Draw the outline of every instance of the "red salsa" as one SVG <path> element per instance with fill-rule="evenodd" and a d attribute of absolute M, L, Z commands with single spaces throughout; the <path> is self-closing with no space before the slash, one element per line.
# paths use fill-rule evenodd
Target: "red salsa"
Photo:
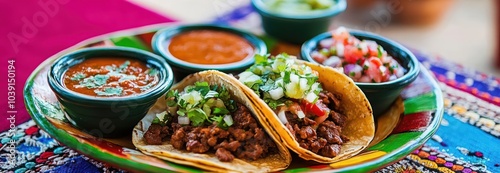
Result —
<path fill-rule="evenodd" d="M 398 61 L 391 56 L 379 45 L 375 41 L 367 40 L 360 40 L 350 34 L 345 28 L 341 27 L 332 32 L 332 38 L 328 38 L 320 41 L 317 49 L 310 54 L 315 61 L 324 65 L 336 68 L 343 68 L 344 73 L 354 80 L 355 82 L 372 83 L 377 83 L 391 81 L 401 77 L 406 73 L 406 69 L 400 65 Z"/>
<path fill-rule="evenodd" d="M 89 58 L 80 63 L 69 68 L 64 75 L 64 84 L 69 89 L 76 92 L 87 95 L 101 97 L 116 97 L 134 95 L 139 94 L 146 91 L 158 83 L 158 77 L 157 70 L 153 68 L 149 68 L 145 63 L 138 60 L 115 57 L 101 57 L 97 58 Z"/>
<path fill-rule="evenodd" d="M 240 61 L 252 55 L 254 51 L 253 46 L 246 40 L 242 37 L 232 33 L 222 31 L 210 30 L 195 30 L 193 31 L 187 31 L 173 37 L 168 45 L 168 49 L 173 56 L 181 60 L 192 63 L 201 64 L 226 64 Z"/>

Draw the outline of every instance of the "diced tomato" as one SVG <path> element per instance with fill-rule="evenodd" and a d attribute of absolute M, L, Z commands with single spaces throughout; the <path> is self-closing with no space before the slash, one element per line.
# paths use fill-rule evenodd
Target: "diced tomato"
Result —
<path fill-rule="evenodd" d="M 368 61 L 364 64 L 368 64 L 368 68 L 365 71 L 365 72 L 373 81 L 378 83 L 382 81 L 382 75 L 380 70 L 377 66 L 377 65 L 372 62 Z"/>
<path fill-rule="evenodd" d="M 372 57 L 368 58 L 368 61 L 373 64 L 378 68 L 381 66 L 382 66 L 382 62 L 379 58 L 375 57 Z"/>
<path fill-rule="evenodd" d="M 301 103 L 302 110 L 306 113 L 309 113 L 318 116 L 323 116 L 328 114 L 330 110 L 327 106 L 320 101 L 318 101 L 314 104 L 309 102 L 305 100 L 302 100 Z"/>
<path fill-rule="evenodd" d="M 378 57 L 378 52 L 377 47 L 369 46 L 368 47 L 368 56 L 370 57 L 374 57 L 372 56 L 377 57 Z"/>
<path fill-rule="evenodd" d="M 346 62 L 352 64 L 357 63 L 358 60 L 362 60 L 363 58 L 363 54 L 361 50 L 360 50 L 356 47 L 350 45 L 346 45 L 344 49 L 344 57 Z"/>

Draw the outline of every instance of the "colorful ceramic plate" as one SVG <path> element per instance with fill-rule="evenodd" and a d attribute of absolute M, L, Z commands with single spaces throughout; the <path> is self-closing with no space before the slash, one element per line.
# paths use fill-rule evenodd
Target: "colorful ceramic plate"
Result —
<path fill-rule="evenodd" d="M 31 74 L 24 89 L 25 101 L 28 110 L 32 117 L 38 125 L 54 138 L 63 144 L 85 155 L 119 168 L 136 172 L 163 172 L 167 171 L 184 172 L 203 172 L 196 168 L 175 164 L 142 154 L 140 151 L 136 150 L 132 144 L 130 136 L 117 139 L 106 139 L 94 137 L 70 125 L 59 105 L 54 94 L 48 86 L 46 77 L 50 64 L 60 55 L 82 47 L 95 46 L 125 46 L 138 48 L 151 51 L 149 44 L 155 31 L 168 26 L 162 25 L 156 25 L 123 31 L 90 39 L 65 50 L 47 59 Z M 386 113 L 376 118 L 376 135 L 369 147 L 359 155 L 343 161 L 331 164 L 320 164 L 306 161 L 294 156 L 291 166 L 285 172 L 325 171 L 332 172 L 365 172 L 374 170 L 388 164 L 399 160 L 419 147 L 432 136 L 437 129 L 443 115 L 443 101 L 442 94 L 437 83 L 428 71 L 422 67 L 422 71 L 418 79 L 405 89 L 399 98 Z M 271 44 L 274 53 L 284 50 L 291 54 L 298 52 L 296 47 L 284 47 L 279 44 Z"/>

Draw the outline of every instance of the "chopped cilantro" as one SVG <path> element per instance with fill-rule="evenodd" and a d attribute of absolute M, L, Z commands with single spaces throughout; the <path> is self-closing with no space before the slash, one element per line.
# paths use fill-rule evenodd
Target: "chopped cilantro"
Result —
<path fill-rule="evenodd" d="M 122 95 L 123 88 L 122 88 L 118 86 L 119 87 L 107 87 L 103 89 L 103 91 L 98 90 L 94 90 L 95 93 L 100 96 L 114 96 L 114 95 L 118 96 Z"/>
<path fill-rule="evenodd" d="M 309 93 L 318 94 L 322 89 L 318 81 L 319 77 L 317 75 L 311 68 L 304 64 L 296 63 L 295 58 L 297 58 L 283 53 L 275 56 L 268 57 L 264 63 L 262 58 L 258 63 L 256 63 L 246 71 L 240 74 L 239 80 L 248 87 L 250 88 L 273 109 L 276 109 L 278 106 L 285 105 L 286 101 L 292 99 L 303 99 Z M 331 51 L 337 51 L 333 49 L 321 49 L 318 53 L 326 53 L 330 54 Z M 256 59 L 261 58 L 261 55 L 257 55 Z"/>
<path fill-rule="evenodd" d="M 258 64 L 267 64 L 267 60 L 269 56 L 270 55 L 255 55 L 255 63 Z"/>
<path fill-rule="evenodd" d="M 118 82 L 121 82 L 129 80 L 135 80 L 138 78 L 134 75 L 121 75 L 120 80 L 119 78 Z"/>
<path fill-rule="evenodd" d="M 355 76 L 355 72 L 350 72 L 349 75 L 353 77 Z"/>
<path fill-rule="evenodd" d="M 192 123 L 193 126 L 198 126 L 203 124 L 207 118 L 206 114 L 205 113 L 202 109 L 198 108 L 194 108 L 196 109 L 191 109 L 187 114 L 188 117 Z"/>
<path fill-rule="evenodd" d="M 87 76 L 86 75 L 80 72 L 77 73 L 76 73 L 72 76 L 71 80 L 76 81 L 78 81 L 83 79 Z"/>
<path fill-rule="evenodd" d="M 393 66 L 389 66 L 389 68 L 388 68 L 391 74 L 394 73 L 394 67 Z"/>
<path fill-rule="evenodd" d="M 330 54 L 333 55 L 337 55 L 337 51 L 335 46 L 332 46 L 330 49 Z"/>
<path fill-rule="evenodd" d="M 205 99 L 210 98 L 218 97 L 219 95 L 219 93 L 215 91 L 209 90 L 211 91 L 207 91 L 209 92 L 204 96 Z"/>
<path fill-rule="evenodd" d="M 383 54 L 383 49 L 379 44 L 378 48 L 377 46 L 378 58 L 382 58 Z"/>
<path fill-rule="evenodd" d="M 320 50 L 319 53 L 325 56 L 328 56 L 330 52 L 328 49 L 323 48 L 323 49 Z"/>
<path fill-rule="evenodd" d="M 237 107 L 237 105 L 235 101 L 234 100 L 230 100 L 226 102 L 224 102 L 227 109 L 231 112 L 232 112 L 236 111 Z"/>
<path fill-rule="evenodd" d="M 369 67 L 369 66 L 365 64 L 363 67 L 363 70 L 367 70 Z"/>
<path fill-rule="evenodd" d="M 153 118 L 152 124 L 161 124 L 159 125 L 164 126 L 166 125 L 169 120 L 170 122 L 171 115 L 169 114 L 165 111 L 162 112 L 157 114 L 156 115 L 154 119 Z"/>
<path fill-rule="evenodd" d="M 185 116 L 185 110 L 178 110 L 176 113 L 181 116 Z"/>
<path fill-rule="evenodd" d="M 216 115 L 222 115 L 229 114 L 229 110 L 228 110 L 225 108 L 214 108 L 212 113 Z"/>
<path fill-rule="evenodd" d="M 230 125 L 229 125 L 225 123 L 224 118 L 223 116 L 214 116 L 210 118 L 212 121 L 216 123 L 218 127 L 223 129 L 227 129 Z"/>
<path fill-rule="evenodd" d="M 130 60 L 129 62 L 128 60 L 124 62 L 124 63 L 119 66 L 118 70 L 119 72 L 123 72 L 130 64 Z"/>
<path fill-rule="evenodd" d="M 284 83 L 290 83 L 290 76 L 291 72 L 289 71 L 285 71 L 283 79 Z"/>
<path fill-rule="evenodd" d="M 80 82 L 80 86 L 81 85 L 90 89 L 99 87 L 106 84 L 106 83 L 109 78 L 109 76 L 107 75 L 102 75 L 98 74 L 98 75 L 88 77 L 84 79 Z"/>
<path fill-rule="evenodd" d="M 169 108 L 174 108 L 179 116 L 187 116 L 193 126 L 200 126 L 209 123 L 213 123 L 213 121 L 218 121 L 218 119 L 213 117 L 228 115 L 236 110 L 236 102 L 230 98 L 231 96 L 226 87 L 218 85 L 211 85 L 207 82 L 196 82 L 195 84 L 185 87 L 183 91 L 179 93 L 177 90 L 171 90 L 166 93 L 166 103 Z M 224 124 L 224 123 L 218 126 L 230 127 L 231 123 Z"/>

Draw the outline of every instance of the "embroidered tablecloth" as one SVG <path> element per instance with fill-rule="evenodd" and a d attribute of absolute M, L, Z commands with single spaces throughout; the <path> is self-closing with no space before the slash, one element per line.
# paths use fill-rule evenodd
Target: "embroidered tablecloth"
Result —
<path fill-rule="evenodd" d="M 47 32 L 54 41 L 60 41 L 48 51 L 44 51 L 45 47 L 36 48 L 29 42 L 18 42 L 19 50 L 13 50 L 13 45 L 10 40 L 0 42 L 1 50 L 12 50 L 1 58 L 8 57 L 27 63 L 24 71 L 19 72 L 17 80 L 23 81 L 16 86 L 18 112 L 15 123 L 11 126 L 8 117 L 3 118 L 0 125 L 0 161 L 0 172 L 126 172 L 79 154 L 54 140 L 42 130 L 28 117 L 23 105 L 21 93 L 24 82 L 33 69 L 47 57 L 86 38 L 108 32 L 150 24 L 174 21 L 125 2 L 99 2 L 104 4 L 100 10 L 99 7 L 71 13 L 71 19 L 62 17 L 57 14 L 48 19 L 62 21 L 53 23 L 47 22 L 50 28 L 35 26 L 42 32 Z M 445 114 L 440 127 L 434 136 L 426 144 L 403 159 L 377 171 L 380 172 L 500 172 L 500 86 L 500 78 L 482 73 L 445 60 L 435 55 L 427 54 L 414 50 L 417 57 L 424 66 L 431 70 L 440 84 L 444 94 L 445 106 Z M 262 32 L 259 28 L 260 22 L 256 14 L 250 6 L 245 6 L 216 19 L 215 23 L 227 24 L 251 30 L 257 33 Z M 15 147 L 13 151 L 17 157 L 16 167 L 8 168 L 5 163 L 8 159 L 8 146 L 12 141 Z M 61 11 L 70 11 L 86 4 L 71 1 L 65 4 L 60 1 L 55 1 Z M 22 38 L 26 37 L 23 28 L 4 28 L 0 33 L 13 33 L 18 32 Z M 34 35 L 29 41 L 39 44 L 52 41 L 46 37 Z M 68 33 L 58 36 L 57 31 L 64 32 L 68 30 L 74 30 Z M 8 111 L 6 103 L 2 103 L 2 111 Z M 119 4 L 122 8 L 115 8 L 105 9 Z M 18 13 L 21 17 L 15 18 L 24 20 L 22 16 L 28 13 Z M 65 22 L 75 24 L 66 26 L 62 26 Z M 93 15 L 81 15 L 92 11 Z M 34 22 L 30 18 L 26 18 L 26 22 Z M 116 22 L 118 18 L 128 22 Z"/>

